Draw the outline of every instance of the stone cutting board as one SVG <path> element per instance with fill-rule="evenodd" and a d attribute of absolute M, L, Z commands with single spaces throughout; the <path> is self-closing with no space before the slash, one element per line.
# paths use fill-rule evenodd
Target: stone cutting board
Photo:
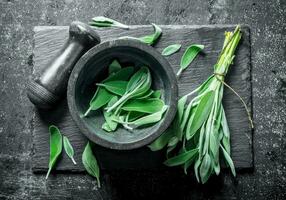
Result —
<path fill-rule="evenodd" d="M 224 32 L 228 30 L 234 30 L 235 26 L 231 25 L 210 25 L 201 26 L 179 25 L 162 25 L 163 34 L 155 48 L 160 52 L 169 45 L 176 43 L 182 44 L 181 51 L 166 58 L 173 68 L 174 72 L 178 71 L 181 56 L 188 45 L 196 43 L 205 45 L 204 53 L 199 55 L 191 65 L 182 75 L 179 81 L 179 95 L 181 96 L 191 91 L 204 81 L 207 77 L 213 73 L 213 66 L 215 63 L 222 46 L 224 38 Z M 79 172 L 84 170 L 81 160 L 82 153 L 87 140 L 81 133 L 73 121 L 69 113 L 66 100 L 63 100 L 53 111 L 39 111 L 35 109 L 33 124 L 33 172 L 46 172 L 48 168 L 49 154 L 49 139 L 48 126 L 51 124 L 58 126 L 63 134 L 69 138 L 75 150 L 75 159 L 78 164 L 74 165 L 64 152 L 57 165 L 55 170 L 73 172 Z M 231 133 L 231 142 L 232 157 L 237 169 L 253 168 L 252 131 L 250 128 L 247 116 L 242 104 L 236 96 L 229 90 L 225 88 L 224 99 L 224 105 Z M 164 152 L 151 152 L 148 148 L 144 147 L 139 149 L 127 151 L 122 151 L 110 150 L 99 146 L 95 146 L 94 151 L 102 169 L 110 170 L 127 169 L 157 169 L 163 167 L 162 163 L 164 156 Z M 226 82 L 234 88 L 242 97 L 246 102 L 250 110 L 252 110 L 252 99 L 251 70 L 250 31 L 248 27 L 242 27 L 243 33 L 242 40 L 236 53 L 236 59 L 227 76 Z M 62 46 L 68 37 L 68 27 L 64 26 L 37 26 L 34 30 L 34 65 L 33 76 L 37 75 L 46 65 L 49 60 L 52 59 Z M 101 37 L 102 41 L 111 40 L 127 35 L 137 37 L 152 33 L 153 31 L 151 26 L 131 26 L 131 30 L 125 30 L 114 28 L 98 29 L 98 32 Z"/>

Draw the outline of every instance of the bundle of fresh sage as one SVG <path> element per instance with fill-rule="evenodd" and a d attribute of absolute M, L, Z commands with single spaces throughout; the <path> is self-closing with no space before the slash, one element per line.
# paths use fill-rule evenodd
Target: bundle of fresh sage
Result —
<path fill-rule="evenodd" d="M 162 149 L 167 145 L 167 151 L 166 153 L 167 159 L 164 164 L 168 166 L 182 166 L 186 174 L 188 169 L 193 163 L 196 177 L 198 182 L 204 183 L 209 179 L 210 175 L 214 173 L 218 175 L 220 172 L 220 152 L 221 150 L 225 162 L 231 169 L 233 175 L 236 175 L 234 164 L 230 156 L 230 134 L 224 109 L 222 103 L 223 91 L 225 83 L 224 79 L 229 69 L 229 67 L 233 62 L 235 50 L 241 38 L 240 26 L 237 26 L 234 32 L 226 32 L 223 47 L 217 62 L 214 66 L 214 72 L 203 84 L 193 91 L 179 99 L 178 104 L 178 109 L 176 117 L 170 128 L 149 146 L 151 150 L 156 151 Z M 198 95 L 194 97 L 195 93 Z"/>
<path fill-rule="evenodd" d="M 84 115 L 85 118 L 90 112 L 102 108 L 103 115 L 105 119 L 105 123 L 101 126 L 107 132 L 115 131 L 120 123 L 125 128 L 129 130 L 145 125 L 148 125 L 160 121 L 168 107 L 161 98 L 161 91 L 159 90 L 154 91 L 151 87 L 152 83 L 151 74 L 148 68 L 143 66 L 138 71 L 134 73 L 134 67 L 126 67 L 122 68 L 120 64 L 116 59 L 110 65 L 108 70 L 110 75 L 100 83 L 97 83 L 97 89 L 93 97 L 90 101 L 88 109 Z"/>

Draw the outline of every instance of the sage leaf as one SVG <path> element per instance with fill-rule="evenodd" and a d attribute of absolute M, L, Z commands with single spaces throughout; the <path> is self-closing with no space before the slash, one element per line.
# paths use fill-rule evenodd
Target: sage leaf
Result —
<path fill-rule="evenodd" d="M 96 159 L 94 155 L 93 154 L 91 146 L 89 142 L 88 142 L 86 146 L 82 155 L 82 162 L 86 170 L 89 174 L 97 179 L 98 187 L 100 187 L 100 172 L 98 164 Z"/>
<path fill-rule="evenodd" d="M 125 67 L 121 69 L 113 74 L 112 74 L 104 80 L 103 79 L 102 83 L 113 81 L 125 81 L 129 80 L 130 76 L 134 73 L 134 68 L 132 67 Z"/>
<path fill-rule="evenodd" d="M 122 96 L 126 91 L 127 83 L 129 82 L 125 81 L 111 81 L 103 83 L 98 83 L 97 86 L 103 87 L 110 92 L 117 95 Z"/>
<path fill-rule="evenodd" d="M 146 99 L 150 97 L 152 98 L 151 95 L 155 92 L 151 89 L 149 89 L 144 95 L 136 98 L 137 99 Z"/>
<path fill-rule="evenodd" d="M 138 112 L 130 111 L 132 112 L 128 112 L 127 117 L 128 120 L 126 121 L 131 122 L 145 115 L 146 115 L 146 113 Z"/>
<path fill-rule="evenodd" d="M 196 178 L 198 183 L 200 183 L 199 170 L 199 168 L 201 164 L 201 160 L 199 159 L 198 158 L 195 162 L 194 166 L 194 170 Z"/>
<path fill-rule="evenodd" d="M 103 124 L 102 128 L 108 132 L 115 131 L 117 127 L 118 123 L 114 121 L 113 122 L 114 113 L 110 112 L 108 113 L 104 108 L 103 113 L 104 117 L 106 122 Z M 116 97 L 115 95 L 110 101 L 107 106 L 108 107 L 112 106 L 118 99 L 117 95 Z"/>
<path fill-rule="evenodd" d="M 146 44 L 150 45 L 154 45 L 158 40 L 162 33 L 162 29 L 158 26 L 156 24 L 152 23 L 153 29 L 154 29 L 154 33 L 153 34 L 140 37 L 136 38 L 138 37 L 125 36 L 120 38 L 121 39 L 131 39 L 138 40 Z"/>
<path fill-rule="evenodd" d="M 206 154 L 203 159 L 201 164 L 199 173 L 200 175 L 201 180 L 203 184 L 206 183 L 206 182 L 210 176 L 212 171 L 212 165 L 211 156 L 210 158 L 209 154 Z"/>
<path fill-rule="evenodd" d="M 160 135 L 156 140 L 149 145 L 147 146 L 149 147 L 151 151 L 157 151 L 163 149 L 168 143 L 171 138 L 172 138 L 173 134 L 173 130 L 169 128 L 165 131 L 165 132 Z"/>
<path fill-rule="evenodd" d="M 115 59 L 115 61 L 114 59 L 110 65 L 109 64 L 108 73 L 111 74 L 116 73 L 117 72 L 122 68 L 119 62 Z"/>
<path fill-rule="evenodd" d="M 197 155 L 198 151 L 198 149 L 193 149 L 191 150 L 190 150 L 186 152 L 180 154 L 171 158 L 170 158 L 163 163 L 167 166 L 176 166 L 181 165 L 185 163 L 191 159 L 192 159 Z"/>
<path fill-rule="evenodd" d="M 181 46 L 181 44 L 172 44 L 174 45 L 170 45 L 163 49 L 162 54 L 164 56 L 168 56 L 173 54 L 180 50 Z"/>
<path fill-rule="evenodd" d="M 90 105 L 88 109 L 83 116 L 86 117 L 92 109 L 94 111 L 100 108 L 109 102 L 113 96 L 112 94 L 108 92 L 105 88 L 100 87 L 95 93 L 93 97 L 90 102 Z"/>
<path fill-rule="evenodd" d="M 214 91 L 210 90 L 212 91 L 207 92 L 201 99 L 195 111 L 194 117 L 192 121 L 188 126 L 190 127 L 188 131 L 186 133 L 186 137 L 188 141 L 197 131 L 206 120 L 211 110 L 213 101 L 214 99 Z"/>
<path fill-rule="evenodd" d="M 226 162 L 230 168 L 232 173 L 235 178 L 236 174 L 236 173 L 234 165 L 232 160 L 230 156 L 227 152 L 223 147 L 224 146 L 220 145 L 221 148 Z"/>
<path fill-rule="evenodd" d="M 122 107 L 121 109 L 127 111 L 131 111 L 147 113 L 154 113 L 160 111 L 164 105 L 164 103 L 162 100 L 158 99 L 143 99 L 141 100 L 137 99 L 133 99 L 135 100 L 130 100 L 125 103 Z"/>
<path fill-rule="evenodd" d="M 130 99 L 132 98 L 136 98 L 141 96 L 149 90 L 151 86 L 151 77 L 149 69 L 146 67 L 142 67 L 141 69 L 134 74 L 133 75 L 130 79 L 127 85 L 126 91 L 124 95 L 112 106 L 108 108 L 107 112 L 109 112 L 115 109 L 115 108 L 119 109 L 122 105 L 124 103 Z"/>
<path fill-rule="evenodd" d="M 156 98 L 160 99 L 161 97 L 161 90 L 158 90 L 154 91 L 151 95 L 152 98 Z"/>
<path fill-rule="evenodd" d="M 177 76 L 181 76 L 180 75 L 184 69 L 185 70 L 188 67 L 197 55 L 198 53 L 204 49 L 204 45 L 196 44 L 189 46 L 185 51 L 181 59 L 180 65 L 180 69 L 177 74 Z"/>
<path fill-rule="evenodd" d="M 93 20 L 89 23 L 91 26 L 100 27 L 117 27 L 125 29 L 129 29 L 129 26 L 128 26 L 117 21 L 103 16 L 98 16 L 91 19 Z"/>
<path fill-rule="evenodd" d="M 131 125 L 132 125 L 132 128 L 136 128 L 141 126 L 153 123 L 160 121 L 163 115 L 168 108 L 167 104 L 166 106 L 165 104 L 162 109 L 158 112 L 145 116 L 136 120 L 135 121 L 126 123 L 126 124 Z"/>
<path fill-rule="evenodd" d="M 63 142 L 65 151 L 68 156 L 72 161 L 76 166 L 76 163 L 74 159 L 74 150 L 69 140 L 66 136 L 63 136 Z"/>
<path fill-rule="evenodd" d="M 52 124 L 49 128 L 50 136 L 50 151 L 49 164 L 49 168 L 47 173 L 46 178 L 47 179 L 58 158 L 62 151 L 62 135 L 57 127 L 53 125 Z"/>

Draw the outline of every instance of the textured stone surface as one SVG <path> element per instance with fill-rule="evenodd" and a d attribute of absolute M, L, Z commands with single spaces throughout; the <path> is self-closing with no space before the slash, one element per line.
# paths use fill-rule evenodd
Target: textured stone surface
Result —
<path fill-rule="evenodd" d="M 286 141 L 285 137 L 286 107 L 286 46 L 285 42 L 286 16 L 286 0 L 252 0 L 238 1 L 232 0 L 186 1 L 180 0 L 174 1 L 124 0 L 97 1 L 75 0 L 26 0 L 0 0 L 0 7 L 0 42 L 1 46 L 0 53 L 0 103 L 0 199 L 129 199 L 142 199 L 175 196 L 180 199 L 285 199 L 286 183 Z M 25 83 L 32 72 L 32 49 L 33 27 L 37 25 L 67 25 L 73 20 L 80 20 L 86 22 L 95 15 L 104 15 L 129 24 L 148 24 L 152 22 L 159 24 L 230 24 L 239 23 L 251 25 L 252 35 L 253 96 L 254 121 L 256 126 L 254 134 L 255 168 L 253 172 L 245 172 L 234 179 L 227 173 L 211 180 L 206 186 L 197 185 L 193 179 L 171 171 L 159 175 L 148 172 L 136 173 L 102 174 L 102 188 L 98 189 L 95 180 L 85 175 L 76 175 L 58 174 L 45 181 L 44 176 L 31 174 L 31 147 L 32 143 L 31 130 L 32 107 L 25 94 Z"/>

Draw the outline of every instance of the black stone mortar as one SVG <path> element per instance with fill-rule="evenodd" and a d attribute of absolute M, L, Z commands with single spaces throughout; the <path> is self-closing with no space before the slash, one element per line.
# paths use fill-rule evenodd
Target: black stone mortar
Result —
<path fill-rule="evenodd" d="M 178 89 L 176 76 L 167 60 L 158 52 L 154 48 L 135 40 L 124 39 L 105 42 L 96 46 L 91 49 L 81 57 L 75 66 L 71 74 L 68 85 L 67 97 L 70 112 L 74 120 L 84 135 L 93 142 L 97 144 L 108 148 L 122 150 L 133 149 L 141 147 L 150 143 L 165 131 L 172 121 L 176 113 L 177 107 Z M 164 102 L 169 106 L 163 117 L 159 122 L 147 127 L 135 129 L 132 132 L 120 127 L 114 132 L 108 133 L 101 128 L 104 121 L 102 110 L 93 111 L 86 117 L 81 117 L 88 108 L 90 99 L 91 99 L 96 89 L 96 84 L 104 79 L 108 76 L 107 72 L 108 66 L 115 58 L 124 66 L 134 66 L 136 71 L 140 67 L 147 66 L 151 72 L 152 80 L 152 89 L 161 89 Z"/>

